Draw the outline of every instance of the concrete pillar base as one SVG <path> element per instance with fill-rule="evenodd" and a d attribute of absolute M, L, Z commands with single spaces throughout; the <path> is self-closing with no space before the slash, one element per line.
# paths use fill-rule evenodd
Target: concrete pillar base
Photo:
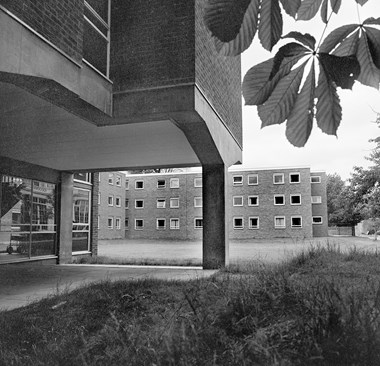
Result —
<path fill-rule="evenodd" d="M 228 171 L 225 165 L 222 164 L 218 165 L 203 165 L 203 245 L 203 269 L 217 269 L 227 266 L 229 261 L 228 222 L 227 193 L 228 186 L 227 182 L 228 178 Z"/>

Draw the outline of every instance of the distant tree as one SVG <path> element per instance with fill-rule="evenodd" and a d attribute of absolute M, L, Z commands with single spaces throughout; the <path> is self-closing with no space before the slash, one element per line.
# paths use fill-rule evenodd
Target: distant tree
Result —
<path fill-rule="evenodd" d="M 337 88 L 351 89 L 355 81 L 379 90 L 380 76 L 380 18 L 369 18 L 363 21 L 359 19 L 357 24 L 348 24 L 333 30 L 325 37 L 325 30 L 333 14 L 337 15 L 344 1 L 337 0 L 208 0 L 205 15 L 205 22 L 214 37 L 216 49 L 222 56 L 232 56 L 240 54 L 249 47 L 257 33 L 262 46 L 270 52 L 280 39 L 286 42 L 273 57 L 266 61 L 252 67 L 244 77 L 242 89 L 246 105 L 256 105 L 263 127 L 286 122 L 286 137 L 294 146 L 301 147 L 305 145 L 311 133 L 315 118 L 319 128 L 326 134 L 335 135 L 342 118 L 342 110 Z M 325 26 L 321 39 L 317 40 L 311 35 L 293 31 L 283 36 L 283 12 L 298 21 L 308 21 L 315 17 L 318 11 Z M 363 6 L 369 0 L 354 0 L 357 4 L 359 16 L 359 5 Z"/>
<path fill-rule="evenodd" d="M 368 219 L 371 221 L 371 225 L 375 232 L 375 240 L 377 240 L 378 231 L 380 230 L 380 183 L 376 182 L 375 186 L 371 188 L 367 194 L 363 196 L 362 204 L 360 210 L 361 208 L 361 213 L 364 219 Z"/>
<path fill-rule="evenodd" d="M 180 168 L 156 168 L 154 169 L 138 169 L 127 171 L 129 175 L 130 174 L 139 174 L 158 173 L 174 173 L 181 172 L 184 170 Z"/>
<path fill-rule="evenodd" d="M 328 174 L 326 187 L 327 193 L 327 202 L 328 218 L 328 222 L 329 226 L 332 226 L 340 224 L 342 220 L 341 218 L 342 212 L 342 196 L 341 198 L 342 193 L 345 189 L 345 183 L 338 173 Z"/>

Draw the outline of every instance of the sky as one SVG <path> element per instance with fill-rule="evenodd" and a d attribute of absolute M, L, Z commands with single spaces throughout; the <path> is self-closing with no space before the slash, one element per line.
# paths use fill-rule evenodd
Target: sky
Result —
<path fill-rule="evenodd" d="M 374 122 L 376 118 L 376 111 L 380 112 L 380 92 L 373 88 L 363 86 L 356 81 L 352 91 L 338 88 L 343 114 L 341 123 L 337 133 L 337 137 L 324 134 L 317 126 L 315 120 L 311 135 L 304 148 L 296 148 L 287 141 L 285 134 L 285 124 L 271 126 L 261 129 L 261 123 L 255 106 L 245 106 L 243 101 L 243 168 L 285 167 L 308 166 L 314 171 L 325 171 L 329 174 L 337 173 L 345 180 L 349 178 L 354 166 L 368 167 L 371 163 L 364 157 L 369 156 L 374 144 L 369 142 L 369 139 L 380 136 L 380 130 Z M 355 0 L 343 0 L 340 13 L 331 19 L 326 34 L 338 26 L 345 24 L 358 23 L 358 14 Z M 303 33 L 307 32 L 312 34 L 318 41 L 325 25 L 321 22 L 319 12 L 316 19 L 311 22 L 294 22 L 291 18 L 284 16 L 284 35 L 292 30 L 297 30 Z M 242 76 L 254 65 L 272 57 L 270 53 L 261 47 L 256 35 L 254 42 L 248 50 L 242 54 Z M 359 7 L 359 11 L 362 21 L 369 17 L 380 17 L 380 0 L 370 0 L 363 7 Z M 283 40 L 275 50 L 284 44 Z"/>

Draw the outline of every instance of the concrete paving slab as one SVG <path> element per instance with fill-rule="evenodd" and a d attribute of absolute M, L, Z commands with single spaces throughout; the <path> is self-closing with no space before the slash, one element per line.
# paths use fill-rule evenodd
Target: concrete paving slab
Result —
<path fill-rule="evenodd" d="M 70 291 L 87 284 L 107 280 L 113 281 L 122 280 L 136 280 L 150 278 L 154 278 L 166 280 L 188 280 L 207 277 L 217 272 L 213 270 L 203 270 L 199 268 L 144 267 L 132 266 L 78 265 L 53 265 L 11 264 L 0 266 L 0 277 L 2 280 L 0 283 L 0 310 L 10 310 L 15 308 L 24 306 L 48 296 L 58 294 L 66 291 Z"/>

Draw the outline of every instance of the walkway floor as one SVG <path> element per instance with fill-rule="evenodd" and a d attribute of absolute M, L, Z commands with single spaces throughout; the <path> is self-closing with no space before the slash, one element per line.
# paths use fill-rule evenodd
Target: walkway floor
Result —
<path fill-rule="evenodd" d="M 210 276 L 217 271 L 190 268 L 154 267 L 104 266 L 68 265 L 44 265 L 22 264 L 0 265 L 0 310 L 8 310 L 26 305 L 30 303 L 50 295 L 58 294 L 63 291 L 72 290 L 85 284 L 107 280 L 137 280 L 147 278 L 154 278 L 170 280 L 186 280 Z"/>

